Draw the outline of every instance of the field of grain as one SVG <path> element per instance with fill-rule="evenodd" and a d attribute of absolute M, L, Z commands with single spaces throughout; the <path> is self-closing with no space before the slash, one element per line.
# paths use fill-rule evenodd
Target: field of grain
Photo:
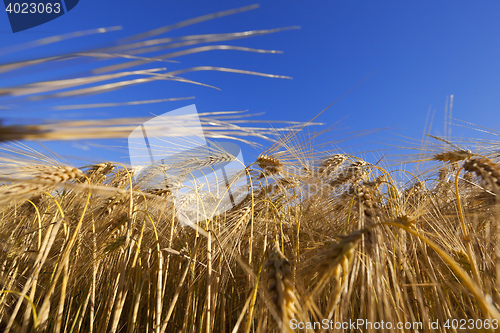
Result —
<path fill-rule="evenodd" d="M 373 164 L 351 155 L 315 145 L 318 133 L 305 130 L 314 120 L 269 127 L 243 122 L 240 114 L 212 114 L 201 116 L 203 125 L 218 119 L 217 126 L 207 129 L 206 136 L 216 138 L 222 135 L 239 143 L 252 143 L 252 138 L 267 139 L 270 145 L 244 169 L 249 180 L 249 196 L 229 210 L 190 227 L 179 223 L 170 191 L 133 182 L 134 167 L 111 162 L 74 167 L 25 146 L 22 141 L 123 138 L 145 119 L 84 120 L 42 124 L 1 126 L 0 137 L 0 331 L 5 332 L 226 332 L 493 332 L 500 321 L 500 232 L 498 228 L 500 209 L 500 156 L 494 145 L 471 141 L 470 145 L 432 136 L 425 144 L 412 144 L 418 153 L 404 162 L 419 167 L 401 171 L 384 163 Z M 100 93 L 151 80 L 185 80 L 177 75 L 202 68 L 164 72 L 160 69 L 134 71 L 130 68 L 159 60 L 146 55 L 171 42 L 154 37 L 169 30 L 165 29 L 134 37 L 123 43 L 104 49 L 0 65 L 0 73 L 77 58 L 123 58 L 128 61 L 112 68 L 102 67 L 92 76 L 0 88 L 0 99 L 12 97 L 36 100 Z M 243 37 L 226 34 L 178 41 L 178 47 Z M 273 75 L 217 68 L 209 69 L 273 77 Z M 348 322 L 359 320 L 372 323 L 353 328 Z M 254 36 L 277 31 L 255 31 Z"/>

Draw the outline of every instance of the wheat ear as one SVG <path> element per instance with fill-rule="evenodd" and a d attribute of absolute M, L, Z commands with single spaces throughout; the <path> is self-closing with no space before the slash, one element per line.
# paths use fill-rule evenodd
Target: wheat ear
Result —
<path fill-rule="evenodd" d="M 357 161 L 352 163 L 344 170 L 342 172 L 337 178 L 328 183 L 333 187 L 339 186 L 349 181 L 356 182 L 364 177 L 366 173 L 366 168 L 368 165 L 368 163 L 364 161 Z"/>
<path fill-rule="evenodd" d="M 319 279 L 318 283 L 311 294 L 315 295 L 324 288 L 326 284 L 331 277 L 340 282 L 342 278 L 346 278 L 350 265 L 355 253 L 355 249 L 362 237 L 362 235 L 370 230 L 366 228 L 354 232 L 346 236 L 343 236 L 340 242 L 325 247 L 318 255 L 316 259 L 317 263 L 313 268 L 313 272 L 318 274 Z"/>
<path fill-rule="evenodd" d="M 494 163 L 490 160 L 485 158 L 477 158 L 466 161 L 463 166 L 466 171 L 475 173 L 476 175 L 480 177 L 484 180 L 491 186 L 492 190 L 498 193 L 500 189 L 500 167 Z"/>
<path fill-rule="evenodd" d="M 281 162 L 277 159 L 270 156 L 264 155 L 262 155 L 258 157 L 256 161 L 257 165 L 261 168 L 266 175 L 276 174 L 282 172 L 283 170 L 283 166 Z"/>
<path fill-rule="evenodd" d="M 323 160 L 319 165 L 319 172 L 322 174 L 330 175 L 331 173 L 335 172 L 340 165 L 347 160 L 347 156 L 342 154 L 337 154 Z"/>
<path fill-rule="evenodd" d="M 444 162 L 454 163 L 463 160 L 471 158 L 471 157 L 475 155 L 469 150 L 461 149 L 456 149 L 458 150 L 449 151 L 440 153 L 433 156 L 433 159 L 436 160 Z"/>
<path fill-rule="evenodd" d="M 377 222 L 377 218 L 381 218 L 383 215 L 383 211 L 380 206 L 379 197 L 373 185 L 366 184 L 356 188 L 356 193 L 359 199 L 359 204 L 365 217 L 368 222 L 375 223 Z"/>
<path fill-rule="evenodd" d="M 47 166 L 44 172 L 37 174 L 28 182 L 23 182 L 11 184 L 4 187 L 0 190 L 0 204 L 9 202 L 10 201 L 24 196 L 30 194 L 34 194 L 46 189 L 49 187 L 71 180 L 83 177 L 83 172 L 76 168 L 67 166 Z"/>
<path fill-rule="evenodd" d="M 264 267 L 268 272 L 268 277 L 269 283 L 268 290 L 271 295 L 271 300 L 278 316 L 275 321 L 284 333 L 288 325 L 288 321 L 294 317 L 297 312 L 295 304 L 297 301 L 294 291 L 294 283 L 290 263 L 280 250 L 279 243 L 275 240 L 273 244 L 267 261 L 264 265 Z"/>

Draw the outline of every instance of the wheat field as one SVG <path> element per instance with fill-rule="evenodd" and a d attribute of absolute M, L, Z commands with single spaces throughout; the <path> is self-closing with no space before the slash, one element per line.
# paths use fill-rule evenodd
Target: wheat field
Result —
<path fill-rule="evenodd" d="M 304 131 L 315 119 L 269 127 L 236 113 L 213 113 L 199 115 L 207 138 L 227 138 L 241 144 L 253 144 L 256 139 L 269 142 L 255 161 L 245 166 L 249 194 L 235 206 L 207 220 L 186 227 L 178 219 L 169 189 L 152 188 L 134 180 L 135 168 L 111 161 L 79 166 L 68 165 L 22 143 L 29 141 L 123 138 L 146 119 L 80 120 L 27 125 L 2 125 L 0 133 L 0 331 L 5 332 L 430 332 L 496 332 L 500 315 L 500 229 L 500 171 L 498 142 L 486 143 L 479 141 L 460 142 L 437 137 L 408 144 L 418 152 L 398 165 L 400 170 L 388 164 L 368 162 L 345 152 L 327 149 L 328 145 L 315 143 L 322 132 Z M 178 27 L 251 9 L 247 7 L 198 18 L 137 36 L 108 48 L 0 65 L 0 73 L 79 58 L 99 61 L 122 58 L 120 65 L 100 67 L 90 76 L 0 88 L 0 104 L 4 98 L 22 98 L 27 104 L 49 98 L 61 99 L 105 92 L 157 80 L 190 81 L 178 75 L 189 71 L 212 70 L 273 77 L 277 75 L 222 68 L 186 68 L 168 72 L 161 68 L 134 71 L 129 68 L 168 59 L 146 55 L 174 42 L 179 47 L 260 35 L 284 30 L 253 31 L 243 36 L 235 34 L 205 35 L 169 41 L 155 36 Z M 243 51 L 272 53 L 278 51 L 247 49 Z M 221 163 L 215 156 L 208 164 Z M 184 54 L 203 51 L 191 48 Z M 361 319 L 364 325 L 351 326 Z M 207 167 L 205 159 L 197 167 Z"/>

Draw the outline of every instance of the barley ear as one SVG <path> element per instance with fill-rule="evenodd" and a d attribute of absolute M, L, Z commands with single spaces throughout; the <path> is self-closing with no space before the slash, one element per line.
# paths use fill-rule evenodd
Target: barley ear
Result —
<path fill-rule="evenodd" d="M 470 150 L 458 149 L 457 150 L 449 151 L 437 154 L 433 156 L 433 159 L 436 160 L 444 162 L 454 163 L 463 160 L 471 158 L 474 155 Z"/>
<path fill-rule="evenodd" d="M 500 190 L 500 166 L 485 158 L 477 158 L 466 161 L 463 166 L 465 171 L 474 173 L 488 183 L 493 191 L 497 193 L 497 197 Z"/>
<path fill-rule="evenodd" d="M 262 169 L 265 175 L 268 175 L 277 174 L 283 171 L 283 166 L 279 160 L 270 156 L 264 155 L 262 155 L 257 158 L 256 162 L 258 166 Z"/>
<path fill-rule="evenodd" d="M 312 292 L 313 297 L 319 293 L 325 287 L 327 283 L 332 277 L 339 283 L 346 278 L 353 258 L 355 253 L 355 249 L 362 237 L 362 235 L 370 230 L 366 228 L 354 232 L 346 236 L 343 236 L 340 242 L 329 245 L 322 249 L 315 260 L 317 264 L 313 266 L 313 272 L 318 275 L 319 280 L 316 286 Z"/>
<path fill-rule="evenodd" d="M 289 320 L 294 318 L 297 313 L 296 305 L 297 301 L 294 291 L 294 283 L 290 263 L 280 250 L 279 243 L 275 240 L 273 244 L 267 261 L 263 267 L 268 271 L 268 279 L 269 281 L 268 290 L 271 295 L 271 303 L 272 303 L 278 318 L 274 318 L 279 328 L 280 327 L 282 332 L 287 332 L 288 324 Z"/>

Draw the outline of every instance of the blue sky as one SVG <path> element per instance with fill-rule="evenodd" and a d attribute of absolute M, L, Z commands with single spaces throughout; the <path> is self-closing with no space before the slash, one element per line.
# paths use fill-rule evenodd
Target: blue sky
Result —
<path fill-rule="evenodd" d="M 336 124 L 331 136 L 341 132 L 387 128 L 383 131 L 347 141 L 339 147 L 373 161 L 384 153 L 367 151 L 390 148 L 383 143 L 399 144 L 387 138 L 398 138 L 393 133 L 420 139 L 422 135 L 429 110 L 435 113 L 432 134 L 443 135 L 446 97 L 454 94 L 453 117 L 495 129 L 500 126 L 500 2 L 496 1 L 325 1 L 295 1 L 274 0 L 261 3 L 258 9 L 201 23 L 170 32 L 166 36 L 228 32 L 296 26 L 300 29 L 222 43 L 255 48 L 282 50 L 284 54 L 260 54 L 235 51 L 213 51 L 179 57 L 180 64 L 166 64 L 171 69 L 205 65 L 227 67 L 290 76 L 293 80 L 275 79 L 229 73 L 209 72 L 186 73 L 183 77 L 217 86 L 221 91 L 183 83 L 157 82 L 123 89 L 115 92 L 64 101 L 63 105 L 114 102 L 196 96 L 194 100 L 115 108 L 92 109 L 83 114 L 79 111 L 52 111 L 53 104 L 44 104 L 34 109 L 3 113 L 1 117 L 58 118 L 104 118 L 131 116 L 143 117 L 162 113 L 194 103 L 200 111 L 248 110 L 252 113 L 266 112 L 257 119 L 307 121 L 366 77 L 362 83 L 317 119 L 327 125 Z M 122 31 L 84 37 L 1 57 L 0 64 L 8 61 L 103 45 L 111 41 L 199 16 L 255 3 L 251 1 L 203 1 L 199 0 L 141 1 L 100 1 L 82 0 L 73 10 L 55 20 L 23 32 L 12 34 L 5 13 L 0 15 L 0 48 L 64 33 L 103 27 L 122 26 Z M 103 148 L 80 149 L 89 145 L 85 142 L 46 145 L 62 155 L 77 155 L 96 160 L 108 158 L 127 160 L 123 153 Z M 452 127 L 452 136 L 485 137 L 484 133 Z M 64 75 L 66 69 L 24 76 L 33 81 L 53 75 Z M 12 84 L 15 80 L 7 81 L 0 78 L 0 85 Z M 150 64 L 148 68 L 161 67 L 165 65 Z"/>

